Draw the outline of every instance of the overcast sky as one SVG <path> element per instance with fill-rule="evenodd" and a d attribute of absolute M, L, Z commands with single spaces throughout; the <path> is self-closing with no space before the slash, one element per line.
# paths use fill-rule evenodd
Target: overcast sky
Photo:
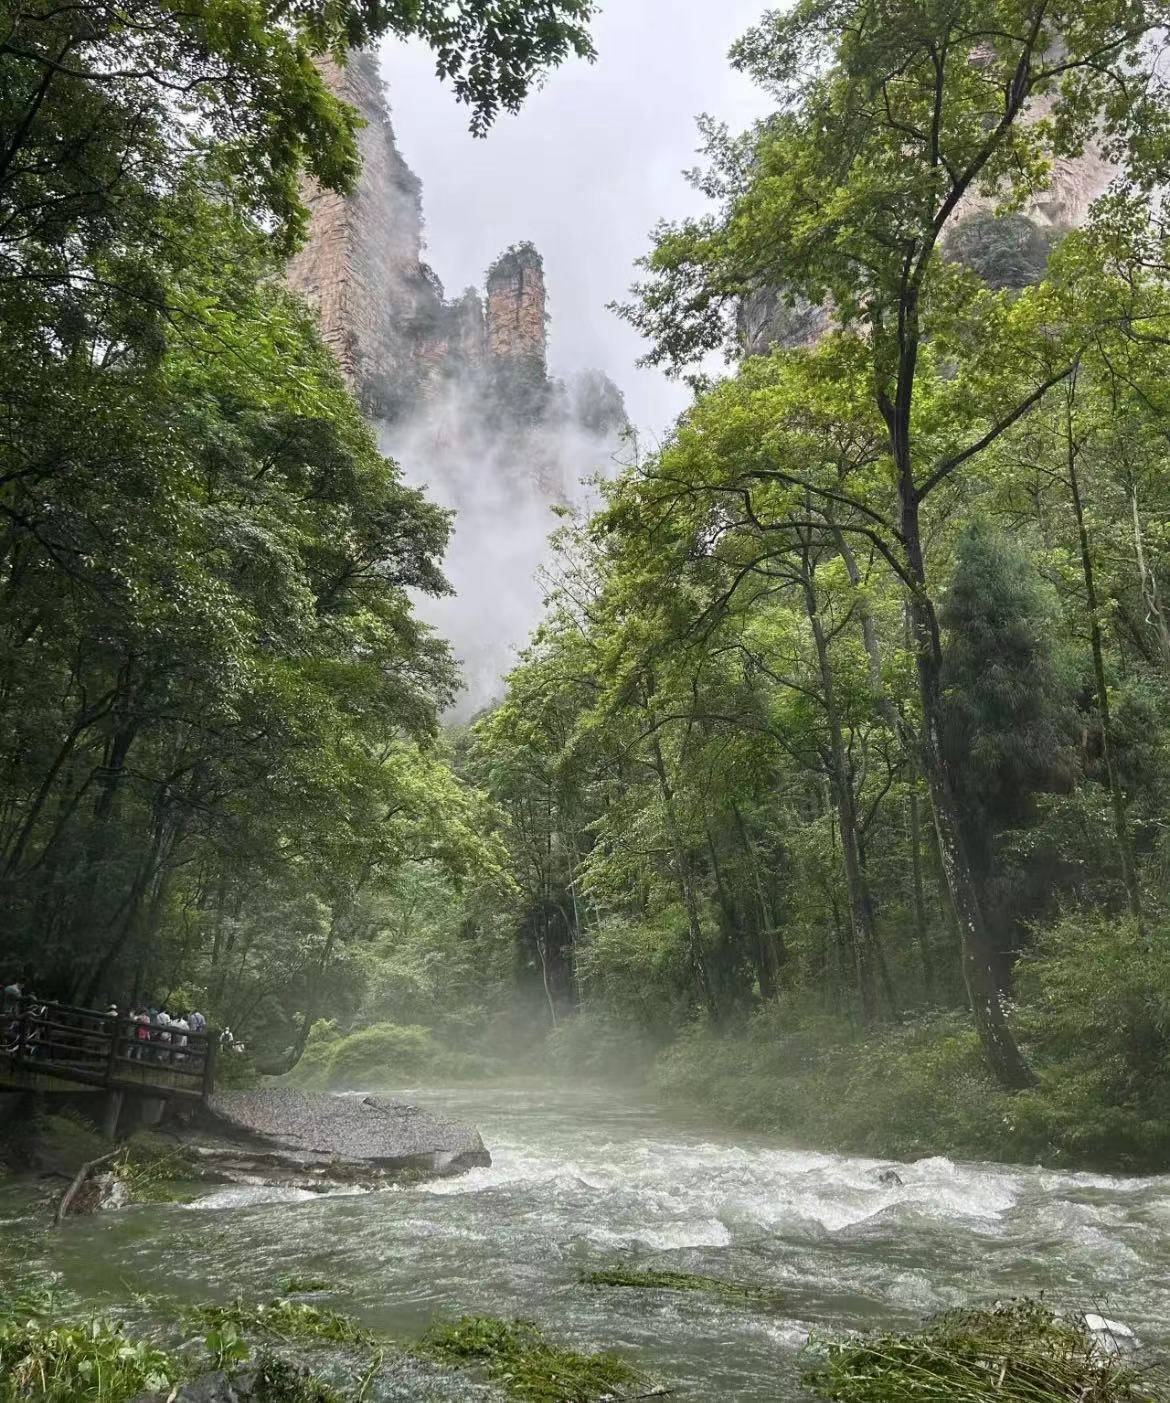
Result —
<path fill-rule="evenodd" d="M 633 421 L 658 434 L 687 402 L 687 391 L 656 372 L 634 368 L 643 342 L 605 306 L 624 295 L 655 220 L 696 212 L 703 204 L 681 173 L 696 164 L 696 114 L 706 111 L 739 129 L 765 110 L 763 97 L 727 65 L 726 49 L 765 9 L 765 0 L 612 0 L 592 26 L 599 60 L 592 66 L 573 60 L 551 75 L 518 116 L 504 116 L 485 140 L 467 133 L 467 113 L 433 75 L 431 53 L 422 45 L 388 44 L 382 59 L 400 150 L 422 181 L 427 255 L 450 295 L 482 282 L 485 268 L 507 245 L 530 238 L 544 255 L 552 318 L 550 359 L 555 373 L 593 365 L 605 370 L 622 386 Z"/>

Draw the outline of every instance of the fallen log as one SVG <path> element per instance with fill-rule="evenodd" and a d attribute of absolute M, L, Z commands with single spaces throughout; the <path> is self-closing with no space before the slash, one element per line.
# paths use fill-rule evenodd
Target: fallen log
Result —
<path fill-rule="evenodd" d="M 93 1171 L 117 1158 L 122 1150 L 115 1150 L 85 1163 L 80 1167 L 58 1204 L 54 1217 L 54 1227 L 60 1227 L 74 1198 Z"/>

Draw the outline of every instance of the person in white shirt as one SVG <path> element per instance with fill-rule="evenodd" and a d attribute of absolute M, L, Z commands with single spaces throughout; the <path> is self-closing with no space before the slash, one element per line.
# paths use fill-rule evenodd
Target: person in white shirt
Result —
<path fill-rule="evenodd" d="M 181 1017 L 176 1020 L 172 1020 L 172 1037 L 176 1050 L 174 1056 L 174 1061 L 184 1061 L 186 1057 L 186 1050 L 188 1043 L 188 1037 L 189 1025 L 185 1017 Z"/>

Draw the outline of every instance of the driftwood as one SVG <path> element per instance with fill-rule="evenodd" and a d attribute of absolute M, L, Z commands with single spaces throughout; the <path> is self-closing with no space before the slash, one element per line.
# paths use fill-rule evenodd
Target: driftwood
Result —
<path fill-rule="evenodd" d="M 82 1165 L 61 1198 L 54 1216 L 54 1227 L 60 1227 L 74 1198 L 85 1182 L 96 1169 L 116 1159 L 121 1151 L 115 1150 Z"/>

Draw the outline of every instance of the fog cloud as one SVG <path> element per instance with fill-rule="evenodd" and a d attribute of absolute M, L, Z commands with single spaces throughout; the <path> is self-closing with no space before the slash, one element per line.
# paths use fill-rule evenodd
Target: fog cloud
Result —
<path fill-rule="evenodd" d="M 465 287 L 482 288 L 485 270 L 505 247 L 530 239 L 542 253 L 550 315 L 549 372 L 563 378 L 588 368 L 602 369 L 619 385 L 643 446 L 655 443 L 689 400 L 688 390 L 656 371 L 635 368 L 644 347 L 637 334 L 606 307 L 625 295 L 655 222 L 700 211 L 704 204 L 682 174 L 696 163 L 696 115 L 705 111 L 739 129 L 767 110 L 763 98 L 726 64 L 727 47 L 762 13 L 761 0 L 729 0 L 721 6 L 675 0 L 622 0 L 600 16 L 593 29 L 599 57 L 595 66 L 571 61 L 553 74 L 516 117 L 503 116 L 485 140 L 468 135 L 466 112 L 434 76 L 432 55 L 423 45 L 388 45 L 381 58 L 399 149 L 422 182 L 427 259 L 452 297 Z M 401 462 L 406 476 L 457 514 L 446 570 L 457 593 L 449 599 L 419 601 L 420 612 L 455 646 L 468 690 L 455 715 L 462 720 L 501 693 L 501 679 L 541 615 L 539 568 L 547 553 L 546 538 L 557 524 L 550 502 L 584 503 L 580 479 L 615 470 L 630 448 L 587 434 L 567 415 L 515 432 L 491 423 L 474 380 L 451 381 L 383 432 L 384 447 Z"/>

